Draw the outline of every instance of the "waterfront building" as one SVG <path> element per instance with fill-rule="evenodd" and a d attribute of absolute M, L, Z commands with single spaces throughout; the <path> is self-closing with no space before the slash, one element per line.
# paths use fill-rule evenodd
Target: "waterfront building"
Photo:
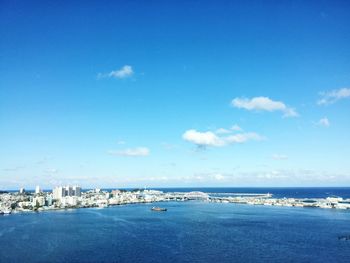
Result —
<path fill-rule="evenodd" d="M 121 191 L 119 190 L 112 190 L 111 194 L 115 197 L 121 194 Z"/>
<path fill-rule="evenodd" d="M 46 204 L 47 206 L 51 206 L 53 203 L 53 195 L 52 194 L 48 194 L 46 197 Z"/>
<path fill-rule="evenodd" d="M 41 186 L 36 186 L 35 190 L 35 194 L 38 194 L 42 192 L 41 188 L 39 187 Z"/>
<path fill-rule="evenodd" d="M 79 186 L 73 186 L 73 195 L 79 197 L 81 196 L 81 187 Z"/>
<path fill-rule="evenodd" d="M 69 185 L 64 187 L 60 186 L 53 189 L 53 199 L 60 200 L 65 197 L 68 196 L 73 196 L 80 197 L 81 195 L 81 187 L 79 186 L 69 186 Z"/>
<path fill-rule="evenodd" d="M 32 206 L 35 207 L 41 207 L 45 205 L 45 197 L 43 196 L 37 196 L 33 198 L 32 202 Z"/>
<path fill-rule="evenodd" d="M 74 196 L 73 191 L 73 187 L 71 186 L 66 186 L 65 189 L 65 196 Z"/>
<path fill-rule="evenodd" d="M 25 193 L 25 189 L 24 188 L 20 188 L 19 191 L 20 194 L 24 194 Z"/>
<path fill-rule="evenodd" d="M 57 200 L 61 200 L 65 195 L 65 188 L 61 186 L 54 188 L 53 191 L 53 199 Z"/>
<path fill-rule="evenodd" d="M 66 206 L 76 206 L 78 203 L 78 198 L 75 196 L 66 196 L 64 197 L 60 200 L 61 204 L 61 206 L 65 207 Z"/>

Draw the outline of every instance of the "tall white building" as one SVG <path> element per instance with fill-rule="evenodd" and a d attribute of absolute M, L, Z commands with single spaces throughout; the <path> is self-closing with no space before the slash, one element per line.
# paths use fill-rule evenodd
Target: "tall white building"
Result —
<path fill-rule="evenodd" d="M 45 205 L 45 197 L 43 196 L 37 196 L 33 198 L 32 205 L 35 206 L 41 207 Z"/>
<path fill-rule="evenodd" d="M 35 190 L 35 194 L 37 194 L 41 193 L 41 189 L 40 186 L 36 186 Z"/>
<path fill-rule="evenodd" d="M 64 187 L 60 186 L 53 189 L 53 199 L 60 200 L 61 200 L 65 197 L 69 196 L 70 197 L 74 196 L 76 197 L 80 197 L 81 195 L 81 187 L 79 186 L 69 186 L 69 185 Z"/>
<path fill-rule="evenodd" d="M 60 186 L 61 187 L 57 187 L 53 189 L 53 199 L 60 200 L 67 195 L 65 195 L 66 192 L 64 187 Z"/>

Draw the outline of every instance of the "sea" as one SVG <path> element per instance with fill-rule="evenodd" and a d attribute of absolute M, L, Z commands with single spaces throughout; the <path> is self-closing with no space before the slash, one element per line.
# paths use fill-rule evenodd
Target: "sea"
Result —
<path fill-rule="evenodd" d="M 250 262 L 350 262 L 350 241 L 343 237 L 350 237 L 350 210 L 289 207 L 258 206 L 228 203 L 212 203 L 196 201 L 186 202 L 163 202 L 156 205 L 168 208 L 167 212 L 152 212 L 151 207 L 155 204 L 132 204 L 99 209 L 95 208 L 75 209 L 34 213 L 18 213 L 0 217 L 0 262 L 143 262 L 147 263 L 168 262 L 213 262 L 217 263 Z M 350 196 L 350 188 L 297 188 L 285 190 L 273 188 L 205 188 L 187 189 L 183 191 L 193 190 L 214 193 L 264 193 L 268 192 L 279 197 L 317 198 L 331 196 L 339 196 L 346 198 Z M 181 189 L 172 189 L 166 188 L 170 191 L 180 191 Z"/>

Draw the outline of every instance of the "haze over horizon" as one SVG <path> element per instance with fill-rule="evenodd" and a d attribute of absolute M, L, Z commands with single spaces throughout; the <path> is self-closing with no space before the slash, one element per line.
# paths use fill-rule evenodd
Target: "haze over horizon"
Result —
<path fill-rule="evenodd" d="M 350 186 L 350 121 L 350 34 L 349 3 L 345 1 L 258 1 L 223 1 L 218 5 L 211 1 L 113 1 L 107 2 L 89 1 L 61 2 L 0 0 L 0 190 L 23 187 L 32 189 L 39 184 L 44 190 L 63 184 L 78 184 L 85 188 L 135 187 L 274 186 Z"/>

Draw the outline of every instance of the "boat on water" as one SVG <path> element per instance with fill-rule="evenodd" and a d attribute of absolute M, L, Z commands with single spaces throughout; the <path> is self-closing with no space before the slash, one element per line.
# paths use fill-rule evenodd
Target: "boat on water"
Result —
<path fill-rule="evenodd" d="M 164 212 L 168 210 L 166 208 L 156 207 L 152 207 L 151 210 L 153 211 Z"/>

